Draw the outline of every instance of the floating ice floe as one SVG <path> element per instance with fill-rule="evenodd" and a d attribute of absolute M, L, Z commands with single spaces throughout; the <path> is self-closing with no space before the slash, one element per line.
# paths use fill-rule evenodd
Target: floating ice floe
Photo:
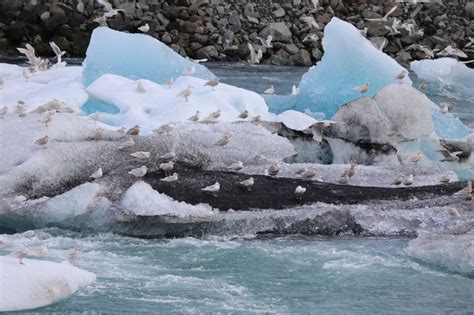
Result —
<path fill-rule="evenodd" d="M 82 82 L 87 86 L 104 74 L 115 74 L 126 77 L 133 80 L 140 79 L 146 79 L 161 84 L 172 78 L 176 78 L 190 72 L 195 68 L 195 72 L 191 75 L 204 79 L 213 79 L 215 76 L 205 67 L 201 65 L 195 64 L 191 61 L 184 58 L 168 47 L 153 37 L 143 34 L 133 34 L 116 31 L 106 27 L 99 27 L 94 30 L 86 54 L 85 62 L 84 60 Z"/>
<path fill-rule="evenodd" d="M 19 264 L 18 259 L 14 257 L 1 256 L 0 261 L 1 270 L 0 277 L 0 290 L 1 294 L 0 303 L 0 311 L 15 311 L 32 309 L 49 305 L 71 296 L 80 288 L 91 284 L 96 280 L 96 276 L 92 273 L 80 269 L 65 263 L 60 264 L 52 262 L 28 259 L 23 259 L 23 264 Z"/>

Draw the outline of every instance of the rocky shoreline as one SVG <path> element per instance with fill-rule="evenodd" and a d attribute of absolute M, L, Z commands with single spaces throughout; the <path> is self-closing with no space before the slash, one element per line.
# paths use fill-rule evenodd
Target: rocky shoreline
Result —
<path fill-rule="evenodd" d="M 474 36 L 474 2 L 463 0 L 413 4 L 409 3 L 397 3 L 398 7 L 386 21 L 370 21 L 366 19 L 381 19 L 394 5 L 392 1 L 368 0 L 349 1 L 331 0 L 321 0 L 320 9 L 314 10 L 309 0 L 294 0 L 290 1 L 262 0 L 255 1 L 237 0 L 224 1 L 220 0 L 170 0 L 117 0 L 111 2 L 115 7 L 126 11 L 108 20 L 109 27 L 122 31 L 139 32 L 137 28 L 147 23 L 151 26 L 148 34 L 160 40 L 184 56 L 222 61 L 233 61 L 248 60 L 250 52 L 247 43 L 251 42 L 257 51 L 261 47 L 263 54 L 262 63 L 291 66 L 311 66 L 322 57 L 323 51 L 321 43 L 324 27 L 334 15 L 356 25 L 377 47 L 387 40 L 384 51 L 405 66 L 412 60 L 428 58 L 422 51 L 408 48 L 411 44 L 420 44 L 431 49 L 441 50 L 450 45 L 464 50 L 469 60 L 474 59 L 474 45 L 464 48 Z M 84 57 L 92 30 L 99 25 L 93 19 L 103 13 L 103 6 L 92 0 L 3 0 L 0 4 L 0 54 L 10 56 L 19 54 L 14 47 L 24 46 L 27 42 L 32 44 L 40 55 L 53 55 L 47 42 L 54 41 L 72 57 Z M 415 24 L 413 32 L 401 27 L 400 34 L 391 35 L 386 26 L 391 26 L 393 18 L 401 19 L 402 23 Z M 269 34 L 273 36 L 273 48 L 265 48 L 256 37 L 266 38 Z M 302 19 L 312 15 L 320 28 L 312 27 Z M 422 28 L 424 35 L 417 33 Z"/>

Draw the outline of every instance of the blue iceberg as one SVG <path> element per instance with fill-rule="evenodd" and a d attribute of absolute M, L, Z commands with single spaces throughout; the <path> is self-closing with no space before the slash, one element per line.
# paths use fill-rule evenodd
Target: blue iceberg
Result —
<path fill-rule="evenodd" d="M 184 58 L 168 47 L 164 44 L 152 37 L 144 34 L 131 34 L 117 31 L 104 27 L 99 27 L 93 31 L 90 43 L 88 47 L 83 67 L 82 80 L 85 86 L 87 86 L 104 74 L 116 74 L 133 80 L 140 79 L 147 79 L 156 83 L 162 84 L 171 78 L 176 78 L 183 75 L 187 69 L 193 68 L 193 62 Z M 204 79 L 211 79 L 215 77 L 213 73 L 205 67 L 201 65 L 195 65 L 195 72 L 193 76 Z"/>
<path fill-rule="evenodd" d="M 303 111 L 308 108 L 313 112 L 324 112 L 328 118 L 333 116 L 340 106 L 360 97 L 360 93 L 352 89 L 369 82 L 371 86 L 366 96 L 371 97 L 380 89 L 395 82 L 394 77 L 405 69 L 389 56 L 373 46 L 371 42 L 361 35 L 359 30 L 350 24 L 334 17 L 325 28 L 323 42 L 324 54 L 321 61 L 304 75 L 299 86 L 300 92 L 296 97 L 296 110 Z M 408 75 L 402 82 L 406 84 L 412 83 Z"/>

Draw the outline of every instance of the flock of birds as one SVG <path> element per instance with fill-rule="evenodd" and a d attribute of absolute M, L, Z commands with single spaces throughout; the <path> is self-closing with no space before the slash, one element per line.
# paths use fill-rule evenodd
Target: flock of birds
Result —
<path fill-rule="evenodd" d="M 29 256 L 42 257 L 46 256 L 49 248 L 48 244 L 44 243 L 35 252 L 31 252 L 26 245 L 21 246 L 20 248 L 12 252 L 12 255 L 18 259 L 19 264 L 24 265 L 23 259 Z M 71 265 L 75 265 L 76 261 L 80 254 L 80 251 L 76 248 L 75 248 L 69 252 L 67 256 L 67 260 Z M 0 240 L 0 251 L 4 250 L 7 245 L 5 242 Z"/>

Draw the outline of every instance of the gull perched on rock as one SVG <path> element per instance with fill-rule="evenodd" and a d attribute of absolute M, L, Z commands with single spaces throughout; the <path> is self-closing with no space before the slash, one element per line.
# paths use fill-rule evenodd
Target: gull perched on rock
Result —
<path fill-rule="evenodd" d="M 196 113 L 194 115 L 189 118 L 188 117 L 188 121 L 194 122 L 198 122 L 200 119 L 200 113 L 201 113 L 200 111 L 196 111 Z"/>
<path fill-rule="evenodd" d="M 317 173 L 316 168 L 314 166 L 310 166 L 307 168 L 302 172 L 298 175 L 302 178 L 309 179 L 315 177 Z"/>
<path fill-rule="evenodd" d="M 254 185 L 255 181 L 253 177 L 251 177 L 247 179 L 242 181 L 238 182 L 239 185 L 244 187 L 248 189 L 249 191 Z"/>
<path fill-rule="evenodd" d="M 35 141 L 35 144 L 42 146 L 44 146 L 48 143 L 50 138 L 48 137 L 50 136 L 45 135 L 44 137 L 40 138 Z"/>
<path fill-rule="evenodd" d="M 462 58 L 468 58 L 468 56 L 461 50 L 457 48 L 454 48 L 450 45 L 444 48 L 444 49 L 437 53 L 437 56 L 446 56 L 444 57 L 450 56 L 454 56 Z"/>
<path fill-rule="evenodd" d="M 75 249 L 68 254 L 68 259 L 67 259 L 70 264 L 73 265 L 75 264 L 75 262 L 77 259 L 80 253 L 81 252 L 77 249 Z"/>
<path fill-rule="evenodd" d="M 130 155 L 137 158 L 141 160 L 146 160 L 150 158 L 151 157 L 151 153 L 149 152 L 142 151 L 138 151 L 131 154 Z"/>
<path fill-rule="evenodd" d="M 298 186 L 296 187 L 294 192 L 297 197 L 300 197 L 305 194 L 307 190 L 306 188 L 301 186 Z"/>
<path fill-rule="evenodd" d="M 19 263 L 23 265 L 23 258 L 27 257 L 28 255 L 28 250 L 26 246 L 21 246 L 23 247 L 13 253 L 15 256 L 15 257 L 19 259 Z"/>
<path fill-rule="evenodd" d="M 264 91 L 264 94 L 273 94 L 275 93 L 275 89 L 273 85 L 272 86 Z"/>
<path fill-rule="evenodd" d="M 443 150 L 437 150 L 443 154 L 444 158 L 439 161 L 441 162 L 458 162 L 460 158 L 459 159 L 459 155 L 463 154 L 463 151 L 449 152 L 448 150 L 442 149 Z"/>
<path fill-rule="evenodd" d="M 181 92 L 177 94 L 177 97 L 184 97 L 186 103 L 187 102 L 189 101 L 189 97 L 192 95 L 192 91 L 193 87 L 190 85 L 188 85 L 186 89 L 182 90 Z"/>
<path fill-rule="evenodd" d="M 62 58 L 66 53 L 66 51 L 62 51 L 58 45 L 53 41 L 52 40 L 49 44 L 57 58 L 57 63 L 54 65 L 57 67 L 64 67 L 66 66 L 66 62 L 64 62 L 63 63 Z"/>
<path fill-rule="evenodd" d="M 385 22 L 387 21 L 389 16 L 397 9 L 397 5 L 396 5 L 390 9 L 382 18 L 365 18 L 365 20 L 370 21 L 378 21 Z"/>
<path fill-rule="evenodd" d="M 104 6 L 105 11 L 106 11 L 103 16 L 106 18 L 110 18 L 120 13 L 121 12 L 125 14 L 126 12 L 122 9 L 113 9 L 113 5 L 106 0 L 98 0 L 98 3 Z"/>
<path fill-rule="evenodd" d="M 174 168 L 174 162 L 172 161 L 168 161 L 170 162 L 164 163 L 159 164 L 159 168 L 163 170 L 166 173 L 164 174 L 169 174 Z"/>
<path fill-rule="evenodd" d="M 141 178 L 145 176 L 147 172 L 147 167 L 145 166 L 141 166 L 140 168 L 136 168 L 129 171 L 128 174 L 132 175 L 138 178 Z"/>
<path fill-rule="evenodd" d="M 226 167 L 227 170 L 236 171 L 240 171 L 243 167 L 243 163 L 241 161 L 237 161 L 237 162 L 231 164 Z"/>
<path fill-rule="evenodd" d="M 268 175 L 269 175 L 273 177 L 277 175 L 279 172 L 281 168 L 280 164 L 276 163 L 276 164 L 271 165 L 268 170 L 267 169 Z"/>
<path fill-rule="evenodd" d="M 245 111 L 241 112 L 237 118 L 243 119 L 247 119 L 249 115 L 249 111 L 247 110 L 243 110 Z"/>
<path fill-rule="evenodd" d="M 311 28 L 315 28 L 315 29 L 319 30 L 320 28 L 318 24 L 313 16 L 304 16 L 300 19 L 303 21 Z"/>
<path fill-rule="evenodd" d="M 0 119 L 3 119 L 5 115 L 8 111 L 8 107 L 6 106 L 2 106 L 4 107 L 0 108 Z"/>
<path fill-rule="evenodd" d="M 138 27 L 138 30 L 144 33 L 146 33 L 150 31 L 150 27 L 148 23 L 145 24 L 145 25 Z"/>
<path fill-rule="evenodd" d="M 219 192 L 220 188 L 220 186 L 219 182 L 215 182 L 214 184 L 203 188 L 201 190 L 206 192 L 215 193 Z"/>
<path fill-rule="evenodd" d="M 260 38 L 261 37 L 256 37 L 261 43 L 264 48 L 273 48 L 272 42 L 273 38 L 272 35 L 268 35 L 266 39 Z"/>
<path fill-rule="evenodd" d="M 211 90 L 214 91 L 216 86 L 220 83 L 220 79 L 217 77 L 213 79 L 208 81 L 203 85 L 205 86 L 209 86 L 213 89 Z"/>
<path fill-rule="evenodd" d="M 263 53 L 261 49 L 258 49 L 258 52 L 256 52 L 253 46 L 249 43 L 248 42 L 248 47 L 250 51 L 250 58 L 248 61 L 248 63 L 252 65 L 257 64 L 259 64 L 261 60 L 263 57 Z"/>
<path fill-rule="evenodd" d="M 94 179 L 98 179 L 103 177 L 103 173 L 102 168 L 99 168 L 99 169 L 92 173 L 89 177 Z"/>
<path fill-rule="evenodd" d="M 440 183 L 446 184 L 449 183 L 454 175 L 455 174 L 451 171 L 449 171 L 440 178 Z"/>
<path fill-rule="evenodd" d="M 215 144 L 215 145 L 224 146 L 228 144 L 234 133 L 233 131 L 229 131 L 231 132 L 226 132 Z"/>
<path fill-rule="evenodd" d="M 152 132 L 158 134 L 162 134 L 166 133 L 167 135 L 171 132 L 176 129 L 176 123 L 172 122 L 165 124 L 160 126 L 160 127 L 153 129 Z"/>
<path fill-rule="evenodd" d="M 319 38 L 317 34 L 308 34 L 310 35 L 306 35 L 302 41 L 304 43 L 309 43 L 307 42 L 311 43 L 316 42 L 320 39 Z"/>
<path fill-rule="evenodd" d="M 414 182 L 414 177 L 411 173 L 410 175 L 405 177 L 403 181 L 403 183 L 405 186 L 409 186 L 413 184 Z"/>
<path fill-rule="evenodd" d="M 173 151 L 169 151 L 171 152 L 168 152 L 160 156 L 159 155 L 159 159 L 167 161 L 174 160 L 176 157 L 176 153 Z"/>
<path fill-rule="evenodd" d="M 420 51 L 424 53 L 426 57 L 433 58 L 434 58 L 434 54 L 432 50 L 429 48 L 422 45 L 417 44 L 413 44 L 411 45 L 404 50 L 416 50 Z"/>
<path fill-rule="evenodd" d="M 389 35 L 393 36 L 401 34 L 402 33 L 398 30 L 401 28 L 401 22 L 399 19 L 395 18 L 394 18 L 391 26 L 384 25 L 384 28 L 389 31 Z"/>
<path fill-rule="evenodd" d="M 130 139 L 120 144 L 118 148 L 120 150 L 128 150 L 133 148 L 135 144 L 135 140 L 134 142 L 133 138 L 130 138 Z"/>
<path fill-rule="evenodd" d="M 363 94 L 367 93 L 370 88 L 370 83 L 368 82 L 363 85 L 354 87 L 353 90 L 358 91 L 359 93 Z"/>
<path fill-rule="evenodd" d="M 46 254 L 48 250 L 48 246 L 47 244 L 43 244 L 38 250 L 36 255 L 40 257 L 42 257 Z"/>
<path fill-rule="evenodd" d="M 168 176 L 164 178 L 163 178 L 159 180 L 165 182 L 169 183 L 173 183 L 178 181 L 178 174 L 176 173 L 174 173 L 170 176 Z"/>
<path fill-rule="evenodd" d="M 219 109 L 216 111 L 211 113 L 205 118 L 200 122 L 202 123 L 216 123 L 218 119 L 221 115 L 221 110 Z"/>
<path fill-rule="evenodd" d="M 408 161 L 416 164 L 420 161 L 421 161 L 423 157 L 421 153 L 422 152 L 418 152 L 414 155 L 409 157 L 408 160 Z"/>
<path fill-rule="evenodd" d="M 135 126 L 129 129 L 126 133 L 128 135 L 134 135 L 134 136 L 139 134 L 140 132 L 140 127 L 139 125 L 135 125 Z"/>
<path fill-rule="evenodd" d="M 402 175 L 400 175 L 394 179 L 392 183 L 392 185 L 394 185 L 398 186 L 402 184 L 403 183 L 403 179 L 404 179 Z"/>

